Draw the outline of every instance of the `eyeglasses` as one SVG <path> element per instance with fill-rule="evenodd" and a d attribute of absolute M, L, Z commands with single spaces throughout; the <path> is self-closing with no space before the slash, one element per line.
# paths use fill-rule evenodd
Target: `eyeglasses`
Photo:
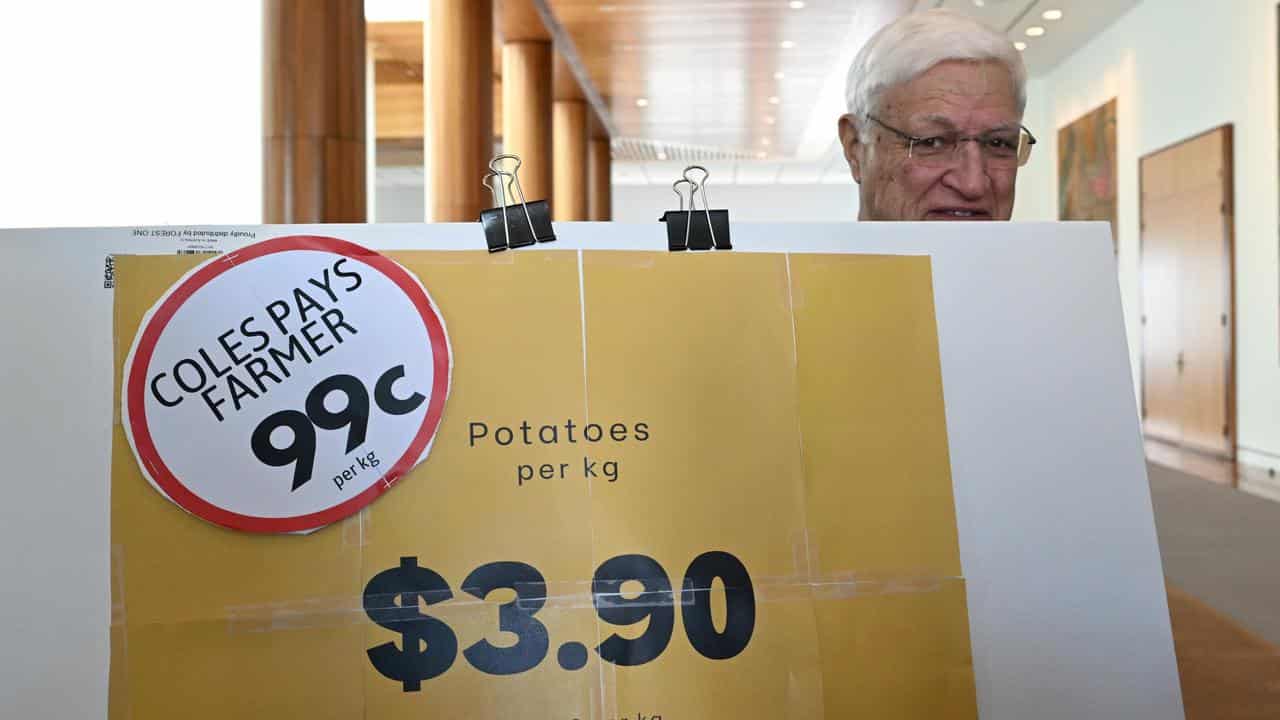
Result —
<path fill-rule="evenodd" d="M 992 168 L 1011 169 L 1025 165 L 1029 158 L 1032 146 L 1038 142 L 1028 129 L 1021 125 L 1017 128 L 994 130 L 974 136 L 963 136 L 954 131 L 927 137 L 917 137 L 888 125 L 874 116 L 867 115 L 868 119 L 896 135 L 907 144 L 907 157 L 925 167 L 948 167 L 955 163 L 961 142 L 972 141 L 977 143 L 987 164 Z"/>

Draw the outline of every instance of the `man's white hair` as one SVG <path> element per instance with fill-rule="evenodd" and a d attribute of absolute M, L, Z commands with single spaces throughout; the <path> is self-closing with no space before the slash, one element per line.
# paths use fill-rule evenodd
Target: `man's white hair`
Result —
<path fill-rule="evenodd" d="M 877 112 L 880 97 L 886 89 L 912 80 L 942 62 L 954 60 L 999 62 L 1007 67 L 1013 79 L 1013 89 L 1019 113 L 1026 109 L 1026 70 L 1021 54 L 1006 36 L 970 16 L 948 9 L 933 9 L 906 15 L 879 30 L 858 53 L 849 69 L 846 92 L 849 113 L 860 120 Z"/>

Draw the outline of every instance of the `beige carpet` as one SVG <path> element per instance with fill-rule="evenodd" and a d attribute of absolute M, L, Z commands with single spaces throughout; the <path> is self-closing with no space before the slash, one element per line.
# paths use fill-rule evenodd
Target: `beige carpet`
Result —
<path fill-rule="evenodd" d="M 1280 717 L 1280 649 L 1254 635 L 1193 597 L 1171 586 L 1168 592 L 1175 647 L 1187 720 L 1275 720 Z"/>
<path fill-rule="evenodd" d="M 1159 543 L 1166 578 L 1176 652 L 1187 720 L 1280 720 L 1280 560 L 1280 504 L 1151 463 L 1149 473 Z"/>
<path fill-rule="evenodd" d="M 1182 472 L 1151 464 L 1148 468 L 1159 545 L 1166 581 L 1171 585 L 1192 596 L 1260 638 L 1280 647 L 1280 538 L 1280 503 L 1205 481 Z"/>

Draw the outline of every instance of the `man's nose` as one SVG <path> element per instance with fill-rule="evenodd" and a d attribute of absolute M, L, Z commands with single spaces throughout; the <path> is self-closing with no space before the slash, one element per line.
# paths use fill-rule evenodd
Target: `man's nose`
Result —
<path fill-rule="evenodd" d="M 955 165 L 944 175 L 943 183 L 967 199 L 976 200 L 985 195 L 990 185 L 990 179 L 987 173 L 985 158 L 977 142 L 961 142 L 956 151 Z"/>

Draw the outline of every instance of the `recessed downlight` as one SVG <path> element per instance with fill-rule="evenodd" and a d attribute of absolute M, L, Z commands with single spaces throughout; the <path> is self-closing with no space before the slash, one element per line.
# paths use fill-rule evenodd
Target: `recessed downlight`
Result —
<path fill-rule="evenodd" d="M 1019 41 L 1015 41 L 1013 44 L 1016 50 L 1020 52 L 1026 50 L 1028 46 L 1025 42 Z"/>
<path fill-rule="evenodd" d="M 788 2 L 788 6 L 790 9 L 797 10 L 805 8 L 806 4 L 803 0 L 791 0 Z"/>
<path fill-rule="evenodd" d="M 790 49 L 795 47 L 795 42 L 788 40 L 784 40 L 779 43 L 780 49 Z"/>
<path fill-rule="evenodd" d="M 1062 19 L 1063 15 L 1063 11 L 1059 9 L 1050 9 L 1042 12 L 1042 18 L 1048 21 L 1056 21 Z"/>
<path fill-rule="evenodd" d="M 656 160 L 663 161 L 667 160 L 667 154 L 662 151 L 658 151 L 656 155 Z"/>
<path fill-rule="evenodd" d="M 782 71 L 778 71 L 773 74 L 773 79 L 780 80 L 784 79 L 785 75 Z"/>
<path fill-rule="evenodd" d="M 776 105 L 780 104 L 780 98 L 776 96 L 772 96 L 768 98 L 768 102 L 773 105 Z"/>
<path fill-rule="evenodd" d="M 641 108 L 649 106 L 649 99 L 642 97 L 635 99 L 636 106 Z"/>
<path fill-rule="evenodd" d="M 1031 26 L 1025 29 L 1025 34 L 1030 37 L 1039 37 L 1044 35 L 1046 31 L 1044 27 L 1038 26 Z"/>

